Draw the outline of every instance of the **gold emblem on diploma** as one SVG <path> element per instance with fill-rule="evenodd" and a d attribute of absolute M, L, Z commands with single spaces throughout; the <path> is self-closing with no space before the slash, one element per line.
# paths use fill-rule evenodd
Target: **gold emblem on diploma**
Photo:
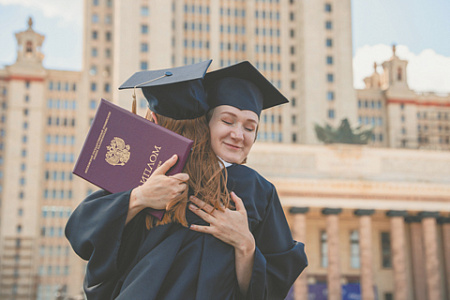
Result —
<path fill-rule="evenodd" d="M 125 144 L 124 140 L 120 138 L 116 137 L 114 137 L 109 146 L 106 146 L 108 151 L 107 151 L 105 160 L 111 165 L 115 166 L 119 165 L 120 166 L 124 166 L 130 158 L 130 146 Z"/>

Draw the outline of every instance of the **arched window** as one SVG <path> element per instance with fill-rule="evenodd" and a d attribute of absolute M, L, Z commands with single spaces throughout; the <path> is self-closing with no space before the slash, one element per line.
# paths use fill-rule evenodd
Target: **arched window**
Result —
<path fill-rule="evenodd" d="M 33 51 L 32 47 L 32 43 L 31 41 L 27 41 L 26 46 L 26 53 L 32 53 Z"/>
<path fill-rule="evenodd" d="M 397 80 L 400 81 L 402 80 L 402 68 L 400 67 L 398 67 L 397 72 Z"/>

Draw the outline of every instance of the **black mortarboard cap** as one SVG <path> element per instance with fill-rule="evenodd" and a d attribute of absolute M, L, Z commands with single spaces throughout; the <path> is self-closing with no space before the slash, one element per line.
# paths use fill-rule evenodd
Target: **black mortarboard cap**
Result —
<path fill-rule="evenodd" d="M 269 81 L 248 61 L 246 61 L 205 74 L 204 84 L 208 94 L 208 101 L 210 108 L 222 105 L 229 105 L 237 108 L 241 110 L 249 110 L 255 112 L 259 117 L 262 110 L 288 102 L 285 96 L 279 92 L 277 88 Z"/>
<path fill-rule="evenodd" d="M 206 92 L 203 85 L 203 79 L 208 68 L 212 61 L 211 59 L 203 62 L 186 66 L 160 70 L 141 71 L 134 74 L 119 87 L 119 89 L 142 88 L 143 93 L 149 104 L 149 108 L 156 113 L 168 117 L 179 120 L 188 119 L 193 119 L 202 116 L 210 109 L 206 99 Z"/>

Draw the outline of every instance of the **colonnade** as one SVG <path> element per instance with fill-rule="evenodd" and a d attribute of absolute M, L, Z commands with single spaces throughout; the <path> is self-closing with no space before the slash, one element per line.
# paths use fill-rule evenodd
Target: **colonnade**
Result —
<path fill-rule="evenodd" d="M 450 217 L 441 216 L 439 212 L 420 212 L 411 216 L 407 211 L 389 210 L 384 212 L 389 219 L 393 277 L 394 281 L 394 300 L 424 299 L 433 300 L 443 299 L 450 294 L 450 242 Z M 368 209 L 356 209 L 353 213 L 359 219 L 360 279 L 361 294 L 363 300 L 375 300 L 374 286 L 376 286 L 374 273 L 372 227 L 372 216 L 375 211 Z M 328 300 L 341 300 L 341 281 L 342 277 L 340 261 L 339 228 L 341 208 L 323 208 L 321 211 L 326 221 L 326 228 L 328 248 L 327 282 Z M 289 211 L 293 218 L 292 230 L 294 239 L 306 243 L 306 249 L 308 249 L 306 234 L 308 227 L 307 221 L 308 207 L 291 207 Z M 294 284 L 294 300 L 308 299 L 308 269 L 307 267 Z M 444 264 L 444 278 L 441 277 L 440 264 Z M 442 226 L 442 238 L 438 236 L 438 226 Z M 308 256 L 321 254 L 307 252 Z M 408 232 L 410 237 L 408 246 L 406 236 L 407 238 Z M 442 256 L 445 261 L 438 261 Z M 377 299 L 384 299 L 379 294 Z M 408 275 L 408 270 L 413 273 Z M 412 281 L 407 279 L 412 276 Z"/>

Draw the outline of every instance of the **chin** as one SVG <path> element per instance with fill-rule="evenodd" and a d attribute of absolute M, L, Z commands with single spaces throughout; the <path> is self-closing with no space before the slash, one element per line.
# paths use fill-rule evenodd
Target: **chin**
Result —
<path fill-rule="evenodd" d="M 240 164 L 242 161 L 243 160 L 235 157 L 226 156 L 222 158 L 227 162 L 231 163 Z"/>

